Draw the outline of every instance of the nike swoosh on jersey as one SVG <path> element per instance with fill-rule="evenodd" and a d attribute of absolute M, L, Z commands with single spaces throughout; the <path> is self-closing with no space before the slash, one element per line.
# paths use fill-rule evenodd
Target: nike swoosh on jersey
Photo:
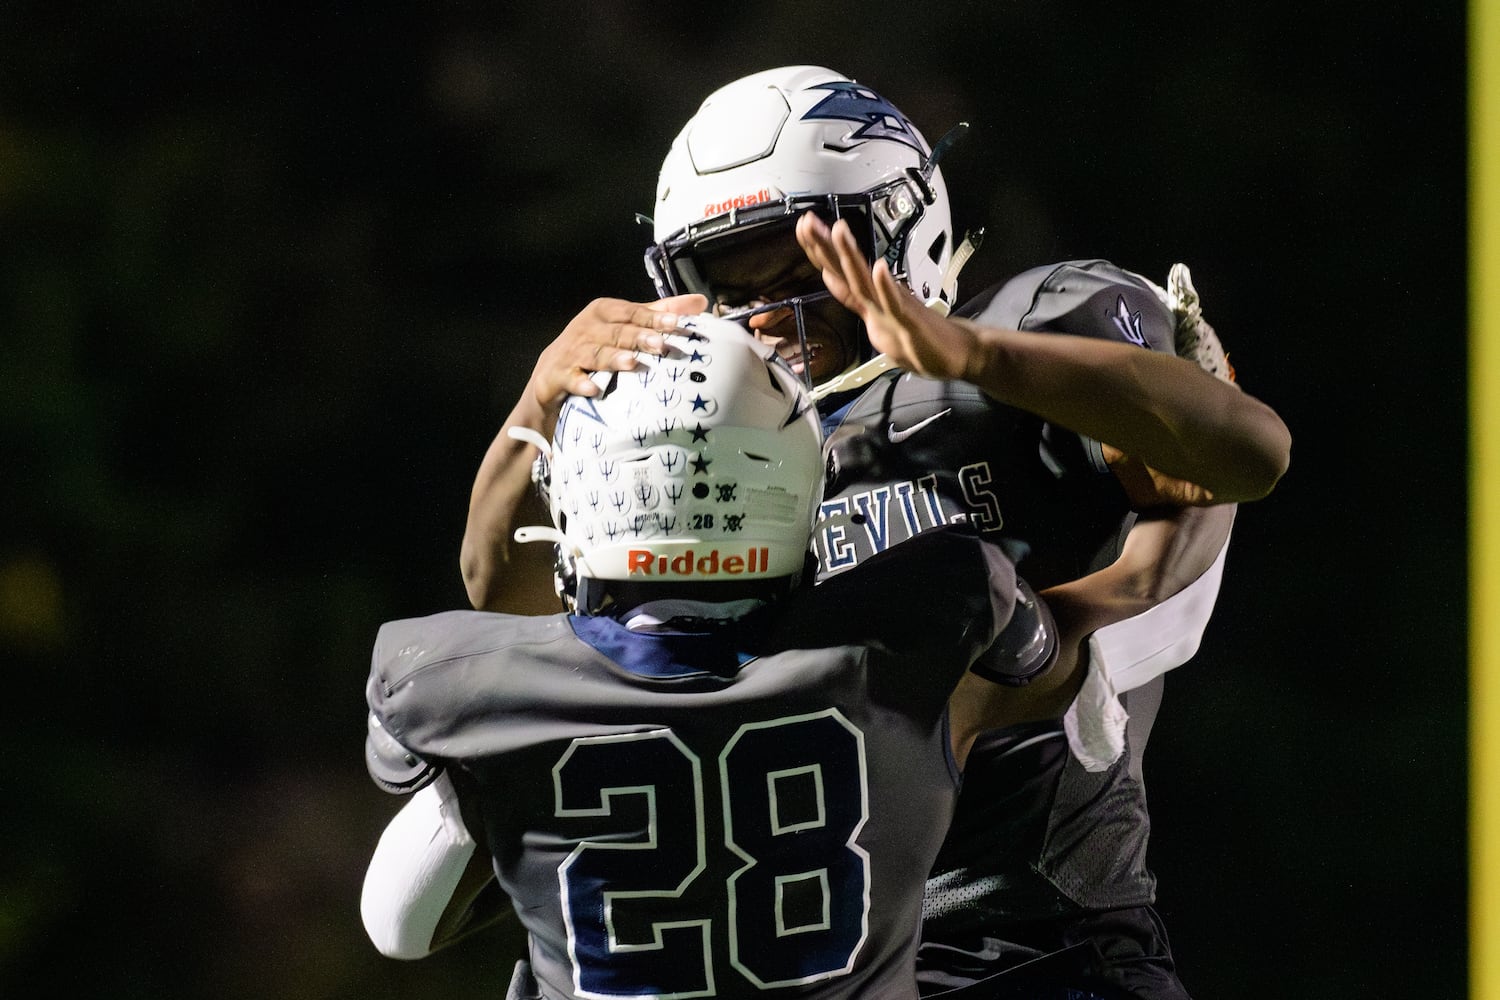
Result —
<path fill-rule="evenodd" d="M 947 415 L 953 411 L 951 407 L 932 415 L 906 428 L 897 430 L 893 422 L 889 425 L 888 434 L 890 442 L 894 444 L 899 444 L 930 424 Z"/>

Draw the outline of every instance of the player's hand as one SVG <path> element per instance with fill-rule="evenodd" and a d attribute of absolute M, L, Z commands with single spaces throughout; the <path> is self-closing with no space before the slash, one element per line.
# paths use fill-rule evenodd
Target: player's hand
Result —
<path fill-rule="evenodd" d="M 708 304 L 705 296 L 690 293 L 645 304 L 606 298 L 595 299 L 570 321 L 558 337 L 542 351 L 533 369 L 528 389 L 545 411 L 557 407 L 568 394 L 595 396 L 602 390 L 588 376 L 597 371 L 633 371 L 641 353 L 659 355 L 666 350 L 662 332 L 675 330 L 678 317 L 705 312 Z"/>
<path fill-rule="evenodd" d="M 965 321 L 949 319 L 927 307 L 896 279 L 882 259 L 870 267 L 846 222 L 840 219 L 832 228 L 810 211 L 797 220 L 796 235 L 809 260 L 821 269 L 823 280 L 831 295 L 862 319 L 872 346 L 909 371 L 939 379 L 964 379 L 977 363 L 978 336 Z"/>

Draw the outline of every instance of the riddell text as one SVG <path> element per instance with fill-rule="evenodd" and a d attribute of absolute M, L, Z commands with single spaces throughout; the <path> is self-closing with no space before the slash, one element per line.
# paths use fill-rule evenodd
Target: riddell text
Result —
<path fill-rule="evenodd" d="M 733 198 L 719 202 L 706 205 L 703 214 L 705 218 L 735 209 L 750 207 L 767 203 L 773 200 L 771 192 L 767 187 L 751 193 L 739 195 Z"/>
<path fill-rule="evenodd" d="M 721 555 L 720 550 L 714 549 L 700 556 L 691 548 L 674 557 L 654 554 L 647 550 L 627 550 L 627 572 L 631 575 L 686 577 L 700 577 L 763 572 L 768 565 L 768 547 L 752 547 L 739 554 Z"/>

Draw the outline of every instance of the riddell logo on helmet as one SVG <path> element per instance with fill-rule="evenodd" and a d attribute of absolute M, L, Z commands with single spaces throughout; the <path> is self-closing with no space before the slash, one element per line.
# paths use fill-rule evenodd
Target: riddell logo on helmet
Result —
<path fill-rule="evenodd" d="M 769 188 L 763 188 L 749 194 L 745 194 L 720 202 L 706 205 L 703 212 L 704 218 L 727 212 L 733 209 L 740 209 L 768 203 L 774 200 L 772 193 Z"/>
<path fill-rule="evenodd" d="M 655 554 L 648 550 L 627 550 L 627 574 L 680 578 L 691 578 L 764 572 L 768 565 L 768 547 L 752 547 L 734 554 L 721 554 L 720 549 L 713 549 L 700 556 L 694 549 L 688 549 L 674 557 Z"/>

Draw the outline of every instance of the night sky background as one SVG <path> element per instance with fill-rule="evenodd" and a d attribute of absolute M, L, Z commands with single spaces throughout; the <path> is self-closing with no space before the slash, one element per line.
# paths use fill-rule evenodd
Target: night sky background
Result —
<path fill-rule="evenodd" d="M 747 72 L 792 62 L 828 65 L 884 92 L 934 140 L 960 119 L 974 126 L 944 165 L 959 228 L 987 227 L 987 241 L 964 276 L 968 294 L 1038 262 L 1102 256 L 1163 281 L 1171 263 L 1186 260 L 1246 389 L 1277 408 L 1294 433 L 1293 466 L 1272 497 L 1241 510 L 1218 610 L 1197 659 L 1171 677 L 1146 763 L 1154 820 L 1150 859 L 1183 978 L 1199 1000 L 1280 997 L 1460 998 L 1466 948 L 1464 21 L 1461 4 L 1265 3 L 803 3 L 353 4 L 273 14 L 246 3 L 0 5 L 0 664 L 6 753 L 0 776 L 0 995 L 19 998 L 481 998 L 501 995 L 513 957 L 494 934 L 417 964 L 381 959 L 359 926 L 358 887 L 379 832 L 400 803 L 368 783 L 361 758 L 368 649 L 381 621 L 465 606 L 456 561 L 473 470 L 544 344 L 593 296 L 650 297 L 640 258 L 660 158 L 707 92 Z"/>

